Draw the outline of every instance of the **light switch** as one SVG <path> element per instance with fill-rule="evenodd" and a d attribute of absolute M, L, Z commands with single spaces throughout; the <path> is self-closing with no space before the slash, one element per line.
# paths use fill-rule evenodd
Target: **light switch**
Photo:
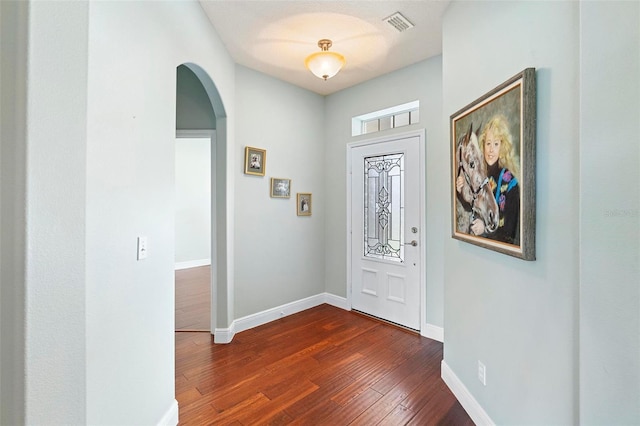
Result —
<path fill-rule="evenodd" d="M 141 260 L 147 258 L 147 237 L 145 236 L 139 236 L 137 240 L 137 260 Z"/>

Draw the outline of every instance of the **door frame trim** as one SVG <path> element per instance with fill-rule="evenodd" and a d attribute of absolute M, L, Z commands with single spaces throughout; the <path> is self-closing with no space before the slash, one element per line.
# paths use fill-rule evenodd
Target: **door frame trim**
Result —
<path fill-rule="evenodd" d="M 348 310 L 352 309 L 352 220 L 352 210 L 351 206 L 352 196 L 352 172 L 351 165 L 353 148 L 392 142 L 413 137 L 418 137 L 419 151 L 419 196 L 420 226 L 419 245 L 420 249 L 419 258 L 421 263 L 420 272 L 420 298 L 419 302 L 420 310 L 420 334 L 426 337 L 425 333 L 427 329 L 426 318 L 426 191 L 426 163 L 425 128 L 411 131 L 348 143 L 346 147 L 347 176 L 346 191 L 346 216 L 347 264 L 346 297 Z"/>

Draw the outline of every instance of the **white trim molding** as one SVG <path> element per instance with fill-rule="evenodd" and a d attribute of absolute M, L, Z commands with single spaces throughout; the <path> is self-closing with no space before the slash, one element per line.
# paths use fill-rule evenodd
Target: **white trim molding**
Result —
<path fill-rule="evenodd" d="M 171 405 L 167 411 L 158 423 L 157 426 L 174 426 L 178 425 L 179 419 L 179 413 L 178 402 L 174 399 Z"/>
<path fill-rule="evenodd" d="M 441 377 L 477 426 L 494 426 L 495 424 L 479 403 L 475 399 L 466 387 L 446 363 L 443 359 L 441 363 Z"/>
<path fill-rule="evenodd" d="M 180 262 L 175 263 L 175 270 L 179 270 L 198 267 L 203 266 L 207 266 L 211 265 L 211 259 L 198 259 L 200 260 L 195 260 Z"/>
<path fill-rule="evenodd" d="M 230 343 L 233 339 L 236 333 L 235 326 L 235 321 L 227 328 L 215 328 L 214 333 L 214 343 L 219 344 L 226 344 Z"/>
<path fill-rule="evenodd" d="M 327 293 L 323 293 L 317 295 L 289 303 L 234 320 L 229 328 L 216 328 L 214 332 L 214 343 L 219 343 L 223 344 L 230 343 L 233 339 L 235 334 L 276 320 L 320 305 L 325 303 L 345 310 L 350 310 L 347 306 L 347 300 L 344 298 Z"/>
<path fill-rule="evenodd" d="M 443 327 L 441 327 L 426 323 L 423 327 L 421 331 L 421 336 L 443 343 L 444 341 L 444 331 Z"/>
<path fill-rule="evenodd" d="M 337 307 L 341 309 L 350 311 L 351 309 L 346 298 L 337 296 L 329 293 L 324 293 L 325 301 L 328 304 Z"/>

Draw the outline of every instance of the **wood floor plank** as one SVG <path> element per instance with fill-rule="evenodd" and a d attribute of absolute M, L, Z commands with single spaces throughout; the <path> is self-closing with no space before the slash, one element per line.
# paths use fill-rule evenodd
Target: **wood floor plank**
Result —
<path fill-rule="evenodd" d="M 425 379 L 425 385 L 418 387 L 408 394 L 406 398 L 402 401 L 402 405 L 407 408 L 417 411 L 423 407 L 430 403 L 431 399 L 435 397 L 445 389 L 448 389 L 440 377 L 440 372 L 434 369 L 429 372 Z"/>
<path fill-rule="evenodd" d="M 441 426 L 474 426 L 473 421 L 469 417 L 466 412 L 462 407 L 459 401 L 456 401 L 448 411 L 443 415 L 441 415 L 437 421 L 437 424 Z"/>
<path fill-rule="evenodd" d="M 184 269 L 175 271 L 175 328 L 177 331 L 182 330 L 202 330 L 206 331 L 210 330 L 210 311 L 211 289 L 211 266 L 200 267 Z"/>
<path fill-rule="evenodd" d="M 351 424 L 351 422 L 367 410 L 383 396 L 371 388 L 367 388 L 352 398 L 344 402 L 344 404 L 340 406 L 340 408 L 333 412 L 330 418 L 334 425 L 344 425 Z"/>
<path fill-rule="evenodd" d="M 369 425 L 376 424 L 389 415 L 404 399 L 412 391 L 419 386 L 424 386 L 425 380 L 425 370 L 419 369 L 414 374 L 406 377 L 400 381 L 381 398 L 355 420 L 352 425 Z"/>
<path fill-rule="evenodd" d="M 386 416 L 379 422 L 378 421 L 377 426 L 395 426 L 399 424 L 405 424 L 411 420 L 416 414 L 416 413 L 409 409 L 399 404 Z"/>
<path fill-rule="evenodd" d="M 292 418 L 297 418 L 301 417 L 326 403 L 330 405 L 336 404 L 330 399 L 334 394 L 349 384 L 354 380 L 351 377 L 344 375 L 336 376 L 327 377 L 328 380 L 322 380 L 321 384 L 316 381 L 312 382 L 317 386 L 317 390 L 301 399 L 287 408 L 286 411 Z"/>
<path fill-rule="evenodd" d="M 271 423 L 276 419 L 281 418 L 283 414 L 290 416 L 287 410 L 289 407 L 317 390 L 318 386 L 307 380 L 301 380 L 290 384 L 290 388 L 286 392 L 274 399 L 264 408 L 260 410 L 248 410 L 243 412 L 238 418 L 241 423 L 247 425 L 266 424 Z"/>
<path fill-rule="evenodd" d="M 416 354 L 405 362 L 397 365 L 386 374 L 379 380 L 372 384 L 372 388 L 383 394 L 385 394 L 400 382 L 420 369 L 429 369 L 431 364 L 435 364 L 440 361 L 440 350 L 439 345 L 434 344 L 425 346 Z"/>
<path fill-rule="evenodd" d="M 426 404 L 422 406 L 416 414 L 407 424 L 416 426 L 421 425 L 434 425 L 442 423 L 443 413 L 447 413 L 453 406 L 457 402 L 455 398 L 451 393 L 440 387 L 436 391 Z"/>
<path fill-rule="evenodd" d="M 237 334 L 229 345 L 215 345 L 208 333 L 176 333 L 176 397 L 179 401 L 180 425 L 228 424 L 233 425 L 373 425 L 436 424 L 473 425 L 472 421 L 440 378 L 440 363 L 442 359 L 442 344 L 367 317 L 326 305 L 322 305 Z"/>

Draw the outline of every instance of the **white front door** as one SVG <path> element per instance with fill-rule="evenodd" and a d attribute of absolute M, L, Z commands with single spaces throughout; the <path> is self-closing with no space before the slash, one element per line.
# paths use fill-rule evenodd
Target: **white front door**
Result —
<path fill-rule="evenodd" d="M 420 135 L 391 138 L 376 143 L 350 147 L 351 195 L 351 294 L 352 308 L 415 330 L 420 330 L 422 260 L 421 227 L 421 206 Z"/>

